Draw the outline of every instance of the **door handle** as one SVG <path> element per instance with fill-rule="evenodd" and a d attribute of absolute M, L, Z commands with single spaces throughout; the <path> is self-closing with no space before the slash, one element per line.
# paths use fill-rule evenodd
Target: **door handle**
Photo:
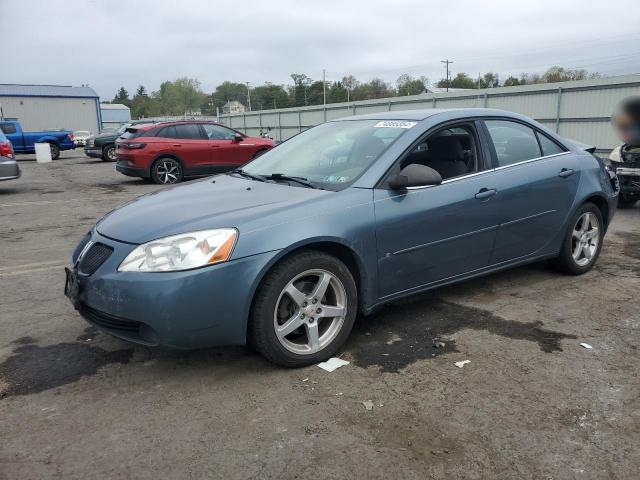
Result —
<path fill-rule="evenodd" d="M 563 178 L 567 178 L 574 174 L 576 172 L 572 169 L 562 168 L 560 172 L 558 174 L 559 177 Z"/>
<path fill-rule="evenodd" d="M 219 148 L 220 146 L 216 144 L 212 144 L 211 147 L 212 148 Z"/>
<path fill-rule="evenodd" d="M 497 190 L 496 189 L 492 189 L 482 188 L 479 192 L 475 194 L 475 198 L 479 200 L 483 200 L 488 199 L 496 195 L 497 194 Z"/>
<path fill-rule="evenodd" d="M 183 145 L 181 144 L 174 144 L 171 146 L 176 147 L 180 147 Z"/>

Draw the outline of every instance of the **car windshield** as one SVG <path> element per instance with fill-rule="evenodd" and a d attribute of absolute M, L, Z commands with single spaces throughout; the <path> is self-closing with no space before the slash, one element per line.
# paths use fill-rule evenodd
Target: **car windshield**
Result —
<path fill-rule="evenodd" d="M 285 176 L 306 180 L 316 186 L 331 190 L 341 190 L 352 183 L 401 135 L 416 122 L 368 120 L 348 120 L 326 123 L 308 130 L 290 139 L 243 167 L 243 171 L 251 175 L 285 180 Z"/>

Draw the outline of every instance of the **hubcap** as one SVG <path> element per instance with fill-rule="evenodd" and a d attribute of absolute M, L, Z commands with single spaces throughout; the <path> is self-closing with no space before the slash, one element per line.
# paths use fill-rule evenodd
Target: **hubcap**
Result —
<path fill-rule="evenodd" d="M 178 179 L 180 170 L 178 165 L 171 161 L 162 161 L 158 166 L 156 171 L 158 177 L 162 183 L 167 184 L 175 183 Z"/>
<path fill-rule="evenodd" d="M 588 265 L 593 259 L 598 247 L 600 239 L 599 232 L 599 221 L 593 213 L 587 212 L 580 216 L 574 227 L 572 234 L 572 256 L 577 265 L 582 266 Z"/>
<path fill-rule="evenodd" d="M 340 280 L 332 273 L 322 269 L 312 269 L 299 274 L 286 285 L 279 296 L 274 313 L 274 326 L 277 338 L 284 347 L 291 352 L 304 355 L 313 354 L 323 349 L 333 341 L 342 329 L 347 310 L 347 300 L 345 288 Z"/>
<path fill-rule="evenodd" d="M 116 149 L 114 148 L 109 148 L 107 151 L 107 157 L 111 160 L 115 160 L 116 158 Z"/>

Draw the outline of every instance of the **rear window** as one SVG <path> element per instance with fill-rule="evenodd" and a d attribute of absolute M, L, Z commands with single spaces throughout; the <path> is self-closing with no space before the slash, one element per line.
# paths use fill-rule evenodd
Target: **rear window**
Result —
<path fill-rule="evenodd" d="M 557 144 L 549 138 L 540 132 L 536 132 L 542 149 L 543 155 L 546 156 L 558 154 L 564 152 L 564 149 Z"/>
<path fill-rule="evenodd" d="M 141 135 L 143 132 L 135 128 L 127 128 L 123 134 L 119 137 L 122 139 L 132 139 L 137 137 Z"/>
<path fill-rule="evenodd" d="M 0 131 L 1 129 L 4 134 L 11 134 L 16 133 L 16 125 L 12 123 L 0 123 Z"/>

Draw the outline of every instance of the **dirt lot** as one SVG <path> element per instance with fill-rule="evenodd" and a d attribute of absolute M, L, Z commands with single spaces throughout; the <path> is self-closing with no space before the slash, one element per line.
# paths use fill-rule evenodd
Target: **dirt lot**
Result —
<path fill-rule="evenodd" d="M 640 332 L 640 208 L 618 212 L 595 270 L 580 278 L 561 276 L 539 264 L 445 288 L 384 308 L 372 317 L 359 319 L 343 356 L 353 363 L 330 374 L 314 366 L 299 370 L 280 370 L 242 347 L 182 353 L 136 347 L 97 332 L 82 320 L 63 295 L 63 266 L 76 242 L 100 216 L 131 198 L 159 187 L 116 174 L 113 164 L 84 158 L 80 153 L 65 153 L 62 160 L 42 166 L 24 157 L 22 179 L 0 184 L 0 278 L 2 293 L 0 316 L 0 479 L 224 478 L 508 479 L 637 479 L 640 471 Z M 472 362 L 459 369 L 453 363 L 467 358 Z M 373 410 L 364 409 L 366 399 L 373 401 Z M 591 351 L 580 346 L 580 341 L 594 345 Z"/>

